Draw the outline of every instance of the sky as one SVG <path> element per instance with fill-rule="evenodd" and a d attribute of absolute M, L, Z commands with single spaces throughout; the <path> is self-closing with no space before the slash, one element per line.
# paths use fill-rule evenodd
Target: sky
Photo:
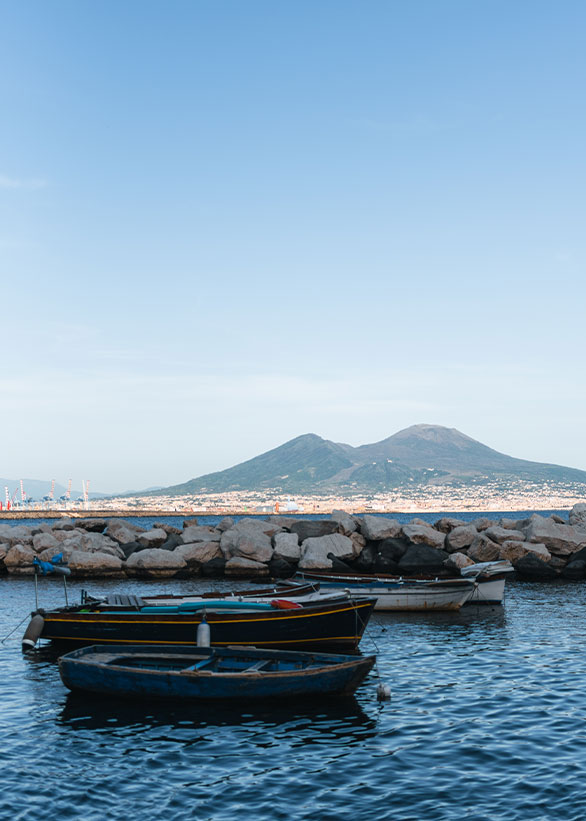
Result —
<path fill-rule="evenodd" d="M 92 490 L 112 492 L 178 483 L 241 462 L 306 432 L 354 445 L 381 440 L 414 423 L 445 424 L 511 456 L 586 469 L 586 277 L 586 49 L 586 5 L 582 1 L 502 0 L 157 0 L 0 0 L 0 426 L 0 476 L 91 481 Z"/>

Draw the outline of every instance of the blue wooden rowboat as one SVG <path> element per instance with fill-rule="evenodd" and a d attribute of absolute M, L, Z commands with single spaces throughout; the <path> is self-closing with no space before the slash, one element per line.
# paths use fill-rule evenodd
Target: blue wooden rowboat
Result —
<path fill-rule="evenodd" d="M 69 689 L 87 691 L 104 695 L 133 698 L 210 699 L 287 698 L 302 696 L 345 695 L 353 693 L 371 669 L 376 656 L 354 656 L 292 651 L 261 650 L 249 647 L 150 646 L 127 646 L 121 648 L 110 645 L 94 645 L 70 652 L 59 659 L 59 671 L 63 682 Z"/>

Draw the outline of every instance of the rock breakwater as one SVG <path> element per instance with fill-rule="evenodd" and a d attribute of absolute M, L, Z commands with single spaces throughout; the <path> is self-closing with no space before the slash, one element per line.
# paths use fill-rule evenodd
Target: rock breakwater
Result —
<path fill-rule="evenodd" d="M 558 515 L 547 517 L 536 514 L 521 520 L 480 518 L 470 522 L 443 517 L 432 525 L 418 518 L 404 525 L 390 517 L 368 515 L 356 516 L 337 510 L 327 519 L 315 520 L 270 516 L 263 518 L 222 519 L 216 526 L 199 525 L 196 519 L 185 520 L 182 528 L 161 523 L 147 529 L 120 519 L 65 519 L 36 526 L 0 524 L 0 573 L 9 576 L 27 576 L 35 573 L 34 558 L 49 561 L 61 552 L 73 578 L 187 578 L 192 576 L 251 578 L 266 576 L 285 578 L 299 570 L 328 570 L 367 573 L 458 575 L 461 568 L 475 563 L 505 559 L 512 563 L 519 577 L 531 579 L 586 579 L 586 503 L 573 506 L 567 521 Z"/>

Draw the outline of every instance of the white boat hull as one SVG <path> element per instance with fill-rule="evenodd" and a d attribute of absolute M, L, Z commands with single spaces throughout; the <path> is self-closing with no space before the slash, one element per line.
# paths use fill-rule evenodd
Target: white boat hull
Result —
<path fill-rule="evenodd" d="M 492 579 L 477 582 L 477 586 L 466 604 L 501 604 L 503 600 L 506 580 L 504 576 L 501 578 Z"/>

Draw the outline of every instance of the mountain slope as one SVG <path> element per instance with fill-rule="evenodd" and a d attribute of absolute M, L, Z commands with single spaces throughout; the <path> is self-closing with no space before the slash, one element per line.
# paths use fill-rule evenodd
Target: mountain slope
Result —
<path fill-rule="evenodd" d="M 144 495 L 180 495 L 207 492 L 221 493 L 242 490 L 278 490 L 282 492 L 301 493 L 336 491 L 345 492 L 381 492 L 408 485 L 472 484 L 476 486 L 496 480 L 505 484 L 512 481 L 577 483 L 586 485 L 586 472 L 561 466 L 518 459 L 501 453 L 453 429 L 435 425 L 422 425 L 409 427 L 380 442 L 356 447 L 326 440 L 314 434 L 302 435 L 268 452 L 228 469 L 196 478 L 187 482 Z"/>
<path fill-rule="evenodd" d="M 343 447 L 313 434 L 306 434 L 293 439 L 281 446 L 245 462 L 223 471 L 205 475 L 182 484 L 170 487 L 158 492 L 171 495 L 205 491 L 212 492 L 221 492 L 280 487 L 285 491 L 289 490 L 297 492 L 302 488 L 326 483 L 342 471 L 353 466 Z"/>

